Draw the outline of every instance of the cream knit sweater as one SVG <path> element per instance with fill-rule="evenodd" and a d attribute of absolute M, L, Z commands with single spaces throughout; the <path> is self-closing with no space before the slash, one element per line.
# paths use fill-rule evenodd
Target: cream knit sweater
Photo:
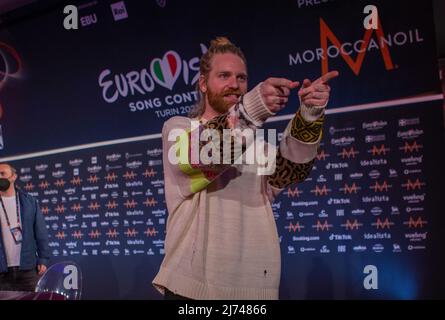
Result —
<path fill-rule="evenodd" d="M 158 273 L 152 284 L 163 294 L 166 287 L 174 293 L 194 299 L 278 299 L 281 266 L 280 245 L 276 226 L 271 206 L 274 198 L 282 189 L 274 187 L 267 182 L 267 176 L 257 174 L 257 164 L 225 166 L 215 177 L 203 176 L 199 170 L 185 171 L 169 162 L 168 151 L 176 143 L 167 139 L 169 132 L 173 129 L 190 129 L 190 118 L 177 116 L 165 122 L 162 133 L 163 143 L 163 160 L 165 183 L 165 191 L 168 216 L 165 245 L 165 256 Z M 264 104 L 260 95 L 258 86 L 244 96 L 240 103 L 232 108 L 231 112 L 236 116 L 244 119 L 249 127 L 260 127 L 269 116 L 273 115 Z M 306 163 L 315 157 L 320 140 L 310 143 L 301 142 L 290 135 L 288 126 L 279 147 L 284 157 L 296 163 Z M 319 118 L 325 108 L 310 109 L 302 105 L 299 111 L 309 122 Z M 204 178 L 204 183 L 191 183 Z"/>

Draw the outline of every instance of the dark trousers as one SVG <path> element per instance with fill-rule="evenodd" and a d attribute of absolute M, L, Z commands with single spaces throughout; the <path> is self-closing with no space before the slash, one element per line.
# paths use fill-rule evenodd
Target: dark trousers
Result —
<path fill-rule="evenodd" d="M 39 279 L 38 273 L 35 269 L 31 270 L 19 270 L 18 267 L 9 267 L 8 272 L 4 273 L 0 273 L 0 290 L 5 291 L 29 291 L 34 292 L 37 283 Z"/>

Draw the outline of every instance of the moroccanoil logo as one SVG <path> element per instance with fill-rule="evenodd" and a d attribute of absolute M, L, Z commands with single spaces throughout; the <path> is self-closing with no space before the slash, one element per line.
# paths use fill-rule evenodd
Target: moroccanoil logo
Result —
<path fill-rule="evenodd" d="M 354 149 L 356 148 L 352 147 L 348 150 L 347 148 L 343 148 L 341 153 L 338 153 L 338 155 L 342 157 L 342 159 L 348 158 L 348 159 L 352 157 L 353 158 L 355 159 L 355 157 L 359 152 Z"/>
<path fill-rule="evenodd" d="M 375 145 L 373 145 L 372 149 L 368 150 L 368 153 L 371 153 L 373 157 L 374 156 L 386 155 L 390 150 L 389 148 L 386 148 L 384 144 L 381 144 L 380 148 Z"/>
<path fill-rule="evenodd" d="M 315 194 L 317 196 L 327 195 L 331 190 L 326 187 L 326 185 L 324 185 L 320 188 L 317 184 L 314 189 L 311 190 L 311 192 Z"/>
<path fill-rule="evenodd" d="M 328 223 L 328 222 L 326 219 L 322 224 L 319 219 L 317 221 L 316 225 L 311 226 L 316 229 L 318 231 L 327 231 L 331 230 L 328 228 L 333 227 L 333 225 Z"/>
<path fill-rule="evenodd" d="M 353 194 L 351 193 L 357 194 L 357 190 L 362 188 L 358 187 L 357 187 L 356 183 L 353 183 L 350 187 L 349 185 L 345 183 L 344 188 L 340 188 L 340 190 L 344 192 L 344 194 Z"/>
<path fill-rule="evenodd" d="M 297 186 L 293 189 L 290 187 L 288 187 L 288 191 L 284 194 L 287 194 L 288 198 L 290 198 L 299 197 L 302 192 L 303 194 L 303 191 L 300 191 Z"/>
<path fill-rule="evenodd" d="M 147 230 L 143 232 L 145 233 L 144 234 L 148 237 L 152 237 L 157 235 L 158 233 L 158 231 L 154 228 L 156 227 L 149 228 L 151 227 L 147 227 Z"/>
<path fill-rule="evenodd" d="M 403 150 L 405 152 L 403 153 L 408 153 L 419 152 L 419 149 L 423 148 L 423 145 L 421 144 L 417 144 L 417 141 L 413 141 L 413 142 L 411 145 L 409 142 L 405 142 L 404 146 L 399 148 L 399 150 Z"/>
<path fill-rule="evenodd" d="M 386 182 L 388 181 L 385 181 L 382 183 L 381 184 L 376 181 L 375 184 L 370 186 L 370 190 L 371 189 L 375 192 L 381 192 L 385 191 L 388 192 L 388 188 L 393 187 Z"/>
<path fill-rule="evenodd" d="M 402 183 L 402 187 L 406 188 L 406 191 L 414 190 L 418 189 L 419 190 L 426 185 L 426 183 L 419 181 L 421 180 L 417 178 L 415 181 L 411 181 L 410 179 L 407 179 L 407 182 L 403 184 Z"/>
<path fill-rule="evenodd" d="M 422 217 L 418 217 L 416 220 L 412 217 L 410 217 L 408 221 L 403 222 L 404 225 L 408 225 L 408 228 L 422 228 L 425 226 L 423 225 L 428 223 L 427 221 L 422 219 Z"/>
<path fill-rule="evenodd" d="M 302 227 L 298 221 L 296 224 L 294 224 L 291 222 L 289 222 L 289 225 L 285 226 L 285 229 L 288 229 L 288 232 L 297 232 L 295 231 L 301 232 L 301 229 L 305 227 L 303 225 Z"/>
<path fill-rule="evenodd" d="M 351 222 L 348 218 L 345 224 L 340 225 L 345 228 L 347 230 L 358 230 L 359 228 L 359 227 L 363 226 L 363 224 L 358 222 L 358 220 L 356 219 Z"/>
<path fill-rule="evenodd" d="M 325 159 L 331 155 L 329 154 L 328 154 L 324 151 L 326 150 L 321 150 L 316 156 L 317 160 L 327 160 Z"/>
<path fill-rule="evenodd" d="M 371 29 L 367 30 L 364 35 L 363 40 L 359 41 L 361 44 L 356 60 L 354 61 L 346 50 L 346 43 L 341 43 L 339 40 L 321 17 L 320 19 L 320 34 L 321 46 L 323 51 L 322 68 L 322 73 L 324 74 L 328 72 L 328 39 L 334 44 L 336 48 L 340 50 L 340 54 L 353 72 L 358 76 L 362 67 L 367 50 L 370 44 L 372 33 L 376 32 L 378 42 L 381 44 L 380 49 L 386 70 L 392 70 L 394 67 L 388 47 L 383 44 L 385 39 L 382 26 L 379 18 L 379 26 L 377 30 Z"/>
<path fill-rule="evenodd" d="M 377 229 L 390 229 L 391 226 L 395 224 L 392 222 L 387 218 L 386 217 L 383 221 L 379 218 L 377 218 L 376 222 L 370 224 L 373 226 Z"/>
<path fill-rule="evenodd" d="M 372 54 L 373 51 L 378 51 L 382 59 L 383 66 L 388 72 L 398 67 L 392 60 L 390 49 L 396 47 L 401 47 L 423 42 L 424 40 L 419 29 L 412 29 L 385 33 L 380 18 L 377 29 L 364 30 L 363 38 L 350 40 L 341 39 L 333 30 L 325 21 L 323 18 L 320 18 L 320 47 L 308 49 L 289 54 L 289 66 L 297 66 L 303 64 L 307 64 L 321 62 L 322 74 L 328 73 L 329 67 L 329 60 L 341 58 L 357 77 L 360 73 L 367 54 Z"/>

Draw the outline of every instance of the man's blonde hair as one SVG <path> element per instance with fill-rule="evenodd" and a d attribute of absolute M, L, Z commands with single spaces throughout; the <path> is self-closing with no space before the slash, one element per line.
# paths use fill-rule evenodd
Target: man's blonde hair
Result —
<path fill-rule="evenodd" d="M 228 38 L 224 37 L 218 37 L 210 42 L 210 46 L 207 52 L 201 57 L 200 62 L 200 70 L 199 68 L 200 75 L 204 76 L 207 81 L 208 77 L 211 70 L 211 65 L 213 57 L 217 54 L 231 53 L 240 57 L 246 66 L 247 69 L 247 63 L 244 55 L 240 48 L 234 45 Z M 205 109 L 205 95 L 201 92 L 198 81 L 196 86 L 199 97 L 197 103 L 189 113 L 189 117 L 192 118 L 200 117 L 204 113 Z"/>

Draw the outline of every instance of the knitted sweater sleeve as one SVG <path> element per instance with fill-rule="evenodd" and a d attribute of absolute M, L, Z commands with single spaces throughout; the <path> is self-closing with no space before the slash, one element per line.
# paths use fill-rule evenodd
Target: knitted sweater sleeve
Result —
<path fill-rule="evenodd" d="M 210 120 L 203 124 L 185 117 L 173 117 L 164 123 L 162 133 L 164 157 L 164 171 L 175 177 L 179 187 L 181 195 L 185 197 L 202 190 L 225 171 L 235 164 L 249 146 L 254 141 L 254 135 L 246 137 L 243 133 L 244 129 L 252 129 L 251 132 L 260 127 L 269 116 L 273 115 L 264 103 L 259 92 L 259 85 L 242 97 L 239 102 L 232 107 L 225 113 Z"/>
<path fill-rule="evenodd" d="M 300 108 L 295 115 L 286 128 L 277 151 L 275 171 L 266 178 L 269 198 L 271 201 L 286 187 L 292 184 L 303 182 L 309 175 L 313 167 L 322 136 L 322 131 L 324 120 L 324 112 L 326 105 L 319 107 L 308 107 L 301 103 Z"/>

